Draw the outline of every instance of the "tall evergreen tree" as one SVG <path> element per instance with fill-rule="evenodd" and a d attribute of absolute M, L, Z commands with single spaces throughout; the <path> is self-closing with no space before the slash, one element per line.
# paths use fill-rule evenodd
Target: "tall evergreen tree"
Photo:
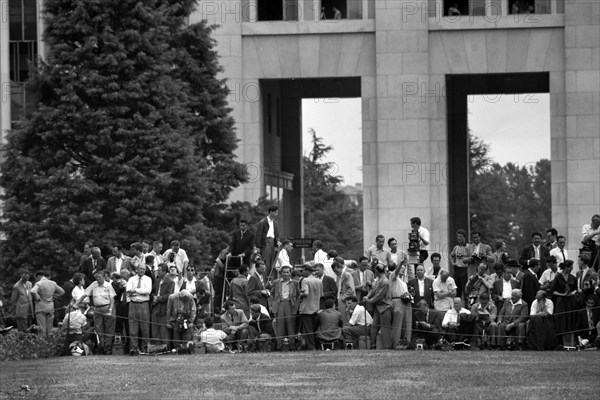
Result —
<path fill-rule="evenodd" d="M 313 147 L 308 157 L 304 157 L 303 171 L 304 175 L 304 198 L 305 236 L 323 241 L 325 249 L 335 249 L 342 257 L 356 259 L 362 255 L 363 238 L 362 227 L 362 206 L 352 202 L 349 197 L 339 187 L 342 177 L 330 174 L 333 169 L 333 163 L 324 161 L 327 154 L 333 148 L 324 144 L 322 138 L 317 136 L 316 132 L 311 129 L 312 141 Z"/>
<path fill-rule="evenodd" d="M 9 134 L 1 184 L 5 190 L 5 222 L 1 225 L 7 239 L 3 244 L 4 264 L 10 269 L 20 265 L 36 268 L 47 266 L 62 274 L 77 265 L 78 252 L 89 239 L 105 248 L 113 244 L 127 245 L 135 240 L 180 239 L 194 261 L 211 258 L 211 249 L 206 240 L 215 229 L 203 216 L 226 199 L 232 189 L 246 178 L 245 168 L 234 160 L 233 152 L 238 145 L 226 101 L 227 87 L 215 76 L 220 70 L 210 28 L 203 23 L 187 26 L 185 22 L 195 6 L 195 0 L 46 0 L 45 4 L 46 26 L 44 38 L 49 50 L 46 60 L 33 68 L 27 88 L 34 103 L 32 112 L 20 126 Z"/>

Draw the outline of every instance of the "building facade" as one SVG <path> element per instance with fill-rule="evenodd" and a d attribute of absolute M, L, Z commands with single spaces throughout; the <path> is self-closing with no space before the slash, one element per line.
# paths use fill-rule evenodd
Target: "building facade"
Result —
<path fill-rule="evenodd" d="M 376 234 L 406 238 L 410 218 L 419 215 L 431 233 L 431 249 L 446 253 L 456 228 L 468 228 L 467 129 L 467 95 L 477 94 L 550 93 L 551 107 L 552 222 L 557 231 L 566 233 L 572 250 L 578 249 L 581 226 L 600 210 L 600 2 L 593 0 L 201 0 L 189 22 L 204 20 L 216 25 L 214 37 L 231 93 L 229 98 L 240 143 L 236 156 L 249 167 L 250 181 L 234 192 L 233 199 L 254 202 L 265 193 L 281 206 L 284 236 L 303 236 L 301 98 L 325 98 L 358 97 L 362 98 L 362 144 L 363 172 L 364 240 L 370 246 Z M 9 18 L 0 22 L 0 75 L 4 89 L 0 117 L 3 138 L 12 121 L 19 118 L 23 59 L 35 53 L 43 54 L 39 19 L 32 23 L 31 16 L 39 13 L 39 2 L 24 0 L 5 0 L 3 10 L 8 10 Z"/>

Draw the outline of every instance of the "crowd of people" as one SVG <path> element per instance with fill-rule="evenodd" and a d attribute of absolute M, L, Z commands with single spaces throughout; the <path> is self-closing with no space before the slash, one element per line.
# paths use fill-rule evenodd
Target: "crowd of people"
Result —
<path fill-rule="evenodd" d="M 418 217 L 412 218 L 406 251 L 399 248 L 397 239 L 380 235 L 358 260 L 345 260 L 333 249 L 325 250 L 322 241 L 313 242 L 314 258 L 300 266 L 291 264 L 293 242 L 280 239 L 277 221 L 278 207 L 271 207 L 268 215 L 252 231 L 247 221 L 241 219 L 228 248 L 221 252 L 213 267 L 195 268 L 177 240 L 163 253 L 161 242 L 131 244 L 128 256 L 119 245 L 112 248 L 112 256 L 105 261 L 98 247 L 87 243 L 77 273 L 61 286 L 51 280 L 48 271 L 38 271 L 32 284 L 29 271 L 22 271 L 21 278 L 13 287 L 11 306 L 18 330 L 24 332 L 34 329 L 40 336 L 48 335 L 56 324 L 67 333 L 67 344 L 76 344 L 95 354 L 137 354 L 152 352 L 193 352 L 197 346 L 208 352 L 379 348 L 384 349 L 518 349 L 545 350 L 599 347 L 600 318 L 598 266 L 598 249 L 600 245 L 600 214 L 582 229 L 582 247 L 575 261 L 567 255 L 565 237 L 552 228 L 547 230 L 545 243 L 540 232 L 531 234 L 532 244 L 523 249 L 518 259 L 512 259 L 506 252 L 505 242 L 499 241 L 492 246 L 482 243 L 479 232 L 472 232 L 470 244 L 463 229 L 456 232 L 456 244 L 450 253 L 448 270 L 441 266 L 441 253 L 429 254 L 429 232 Z"/>

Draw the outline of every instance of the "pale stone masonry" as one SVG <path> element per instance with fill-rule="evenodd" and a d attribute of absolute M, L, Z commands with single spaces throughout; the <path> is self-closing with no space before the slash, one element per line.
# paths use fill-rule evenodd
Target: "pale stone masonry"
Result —
<path fill-rule="evenodd" d="M 499 77 L 522 73 L 547 74 L 551 110 L 552 225 L 568 237 L 568 251 L 579 249 L 581 226 L 600 210 L 600 0 L 534 0 L 539 9 L 550 9 L 547 14 L 509 15 L 509 0 L 486 0 L 485 16 L 443 17 L 443 10 L 449 5 L 440 0 L 350 0 L 341 21 L 320 20 L 318 11 L 322 8 L 319 0 L 281 0 L 284 11 L 280 20 L 259 21 L 265 3 L 276 4 L 277 0 L 201 0 L 189 22 L 205 20 L 218 26 L 213 34 L 231 93 L 229 99 L 239 140 L 238 159 L 249 167 L 250 181 L 234 192 L 232 199 L 254 202 L 269 188 L 280 187 L 282 218 L 295 221 L 283 225 L 284 236 L 303 236 L 300 155 L 293 152 L 301 131 L 299 97 L 349 96 L 362 98 L 362 149 L 356 149 L 357 157 L 362 151 L 364 191 L 364 245 L 369 246 L 378 232 L 405 242 L 410 217 L 420 216 L 431 233 L 432 250 L 447 254 L 457 216 L 450 210 L 455 199 L 452 186 L 465 177 L 449 175 L 449 167 L 455 154 L 449 155 L 450 119 L 448 108 L 452 105 L 446 89 L 448 79 L 465 75 Z M 10 125 L 11 105 L 8 101 L 8 19 L 0 19 L 0 74 L 3 90 L 0 123 L 2 141 Z M 306 87 L 320 88 L 307 95 Z"/>

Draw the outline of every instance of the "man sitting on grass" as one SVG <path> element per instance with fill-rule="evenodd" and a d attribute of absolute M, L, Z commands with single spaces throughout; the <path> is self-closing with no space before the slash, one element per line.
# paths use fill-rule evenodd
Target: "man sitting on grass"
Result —
<path fill-rule="evenodd" d="M 224 305 L 225 311 L 226 311 L 221 317 L 221 322 L 226 325 L 223 330 L 227 335 L 226 344 L 230 344 L 232 348 L 242 349 L 248 337 L 248 321 L 243 310 L 237 310 L 235 305 L 231 300 L 227 300 Z"/>
<path fill-rule="evenodd" d="M 207 353 L 219 353 L 224 351 L 225 347 L 223 340 L 227 339 L 227 334 L 221 330 L 214 329 L 214 320 L 212 317 L 208 317 L 204 320 L 204 324 L 207 329 L 200 333 L 200 340 L 204 345 Z"/>
<path fill-rule="evenodd" d="M 352 296 L 346 299 L 346 306 L 351 316 L 349 321 L 342 329 L 342 334 L 346 343 L 352 343 L 354 349 L 359 349 L 359 338 L 362 336 L 369 336 L 370 332 L 370 327 L 373 321 L 372 317 L 366 310 L 364 306 L 358 304 L 358 299 Z"/>
<path fill-rule="evenodd" d="M 513 347 L 509 344 L 514 342 L 515 335 L 520 350 L 525 350 L 524 344 L 526 331 L 526 324 L 529 314 L 529 309 L 527 303 L 521 300 L 522 294 L 521 289 L 513 289 L 511 293 L 511 299 L 505 301 L 503 306 L 498 316 L 498 324 L 496 330 L 496 335 L 499 340 L 498 342 L 501 347 Z M 507 342 L 509 336 L 511 340 Z"/>
<path fill-rule="evenodd" d="M 448 342 L 466 343 L 473 332 L 473 317 L 470 311 L 462 307 L 462 299 L 459 297 L 455 297 L 453 301 L 453 308 L 447 311 L 442 322 L 442 328 L 444 328 Z"/>
<path fill-rule="evenodd" d="M 268 314 L 264 313 L 260 304 L 252 304 L 250 307 L 250 318 L 248 322 L 249 351 L 255 351 L 271 340 L 272 334 L 272 321 Z"/>

